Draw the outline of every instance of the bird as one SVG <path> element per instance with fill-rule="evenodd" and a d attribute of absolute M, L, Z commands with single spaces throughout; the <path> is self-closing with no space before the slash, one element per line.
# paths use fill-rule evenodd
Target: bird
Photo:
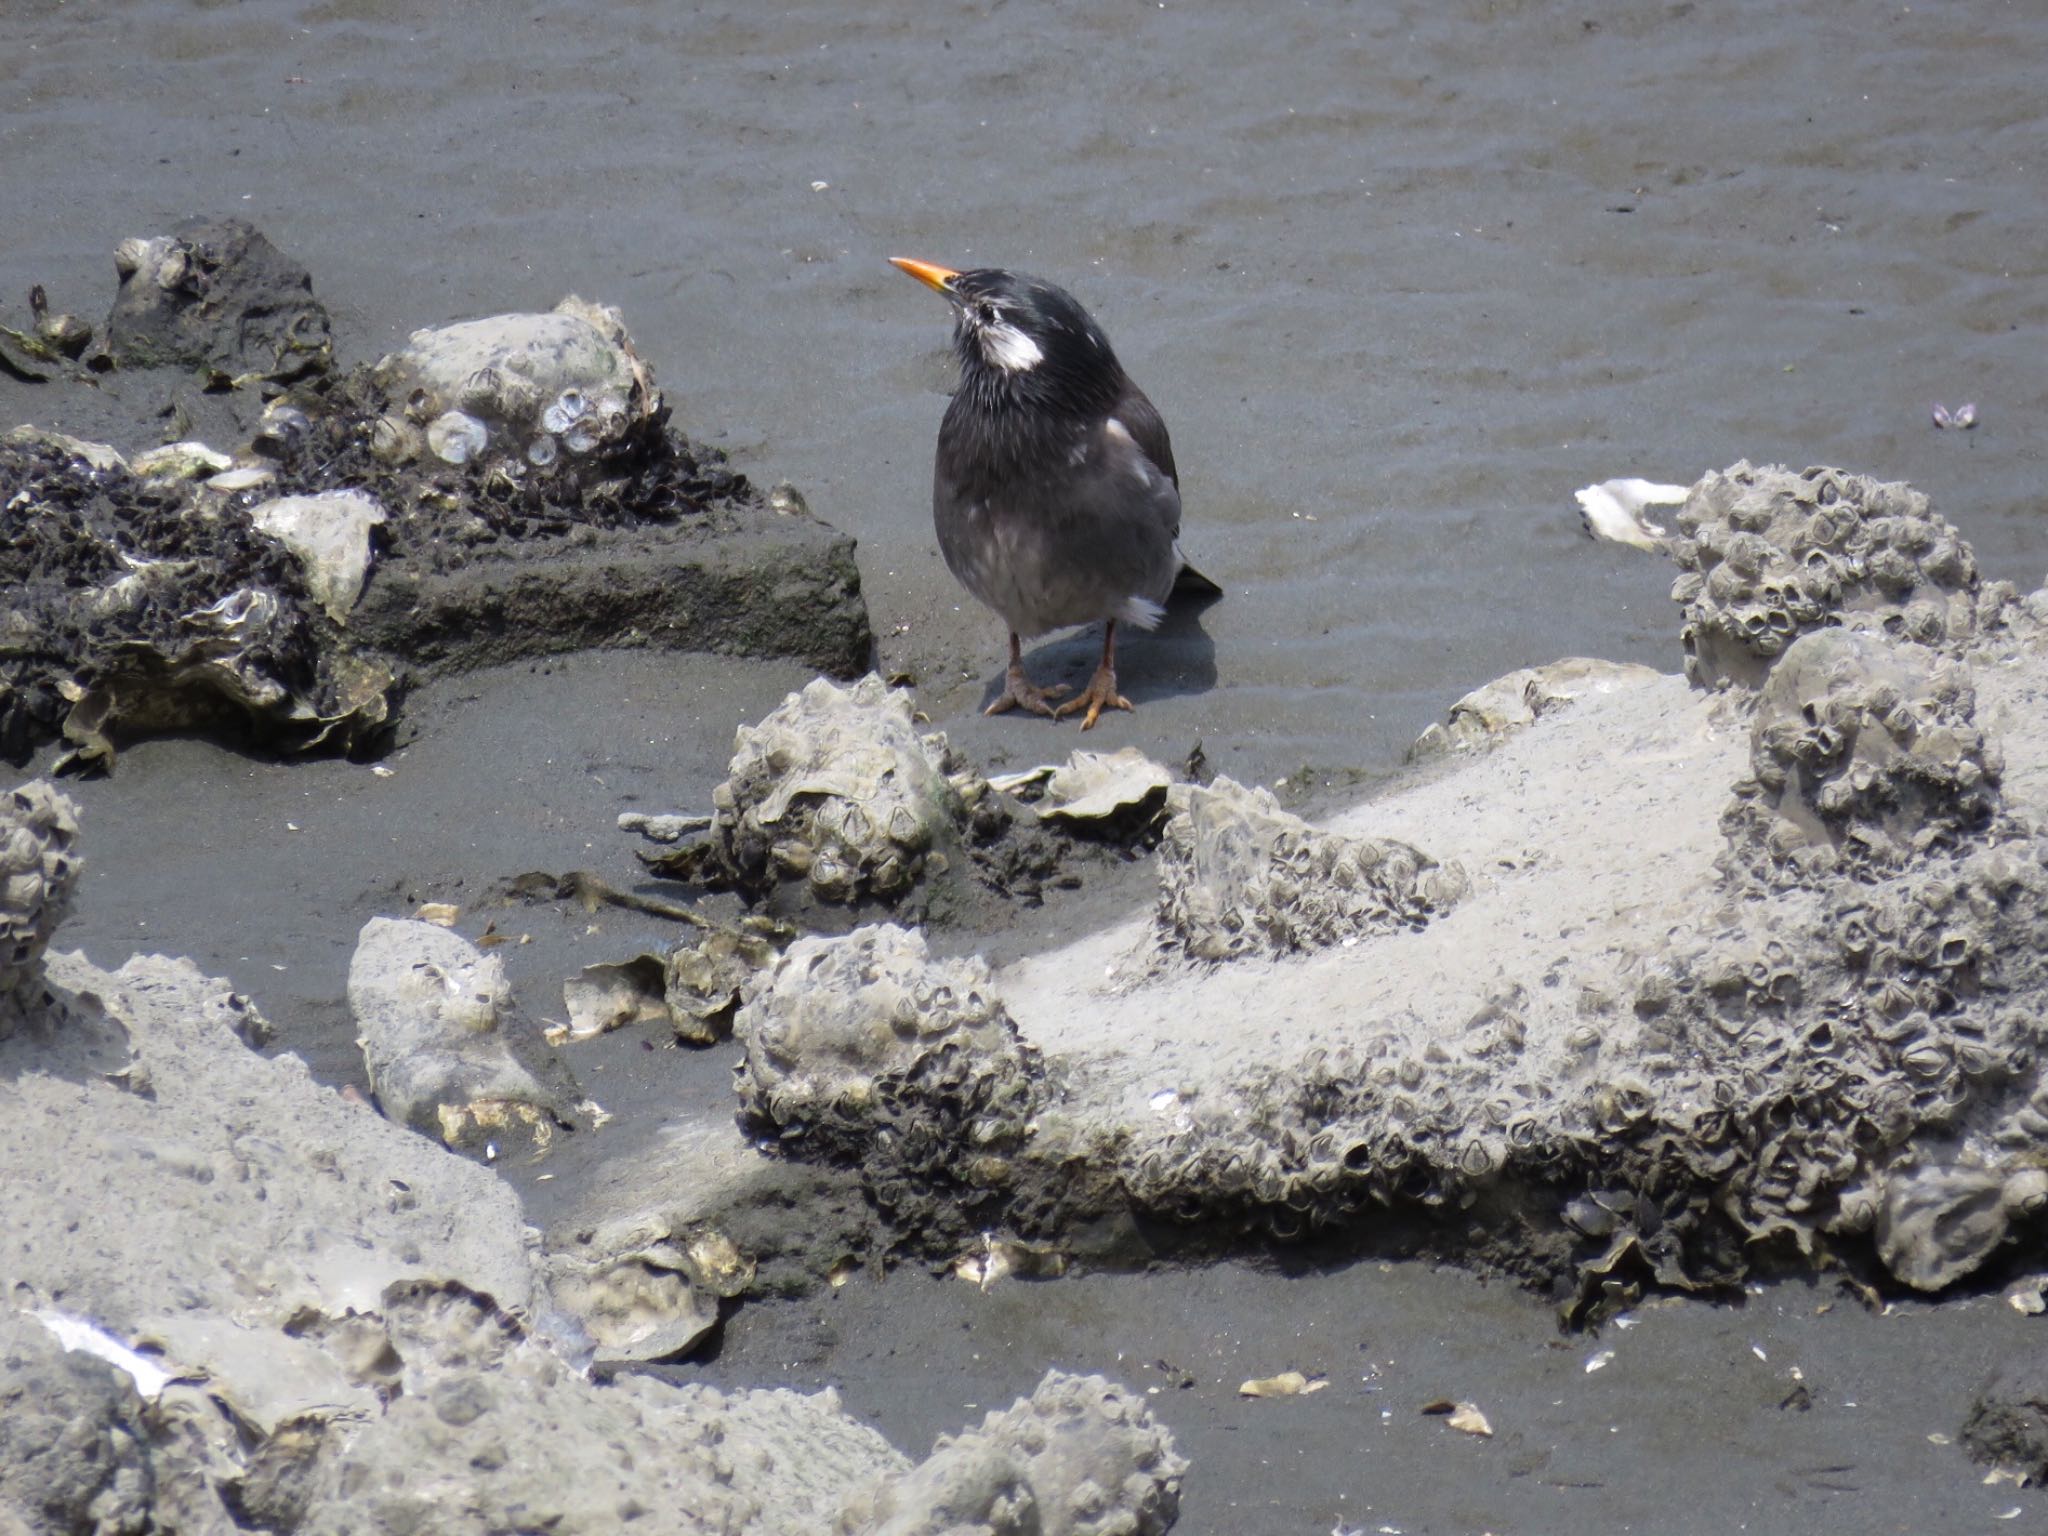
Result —
<path fill-rule="evenodd" d="M 1189 565 L 1180 548 L 1181 500 L 1169 433 L 1159 411 L 1121 366 L 1104 331 L 1071 294 L 1049 281 L 993 267 L 958 271 L 920 260 L 892 256 L 891 264 L 943 295 L 954 308 L 953 345 L 961 380 L 942 418 L 934 462 L 933 517 L 940 552 L 956 580 L 1009 626 L 1009 659 L 1003 688 L 985 714 L 1018 709 L 1057 719 L 1082 712 L 1082 730 L 1093 729 L 1104 710 L 1132 710 L 1115 681 L 1115 643 L 1118 625 L 1153 630 L 1176 589 L 1218 595 L 1222 589 Z M 1022 639 L 1099 620 L 1105 624 L 1101 662 L 1081 695 L 1056 705 L 1065 685 L 1033 685 L 1022 665 Z"/>

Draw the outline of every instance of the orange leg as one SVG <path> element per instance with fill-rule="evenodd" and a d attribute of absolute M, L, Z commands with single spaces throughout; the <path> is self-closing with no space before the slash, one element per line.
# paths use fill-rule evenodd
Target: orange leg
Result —
<path fill-rule="evenodd" d="M 1020 636 L 1013 632 L 1009 635 L 1009 662 L 1004 690 L 984 713 L 991 716 L 1016 708 L 1051 718 L 1057 718 L 1058 712 L 1051 701 L 1069 690 L 1065 686 L 1056 684 L 1042 689 L 1031 683 L 1022 668 Z"/>
<path fill-rule="evenodd" d="M 1117 692 L 1114 665 L 1114 641 L 1116 620 L 1106 621 L 1104 646 L 1102 659 L 1088 686 L 1081 695 L 1059 706 L 1055 713 L 1058 718 L 1086 709 L 1082 727 L 1084 731 L 1092 729 L 1104 709 L 1133 710 L 1132 703 Z"/>

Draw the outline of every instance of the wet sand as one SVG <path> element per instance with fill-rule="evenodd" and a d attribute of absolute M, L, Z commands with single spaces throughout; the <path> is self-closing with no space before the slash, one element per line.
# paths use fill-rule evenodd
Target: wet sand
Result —
<path fill-rule="evenodd" d="M 2035 586 L 2048 562 L 2040 434 L 2048 217 L 2038 186 L 2048 16 L 2031 7 L 1580 6 L 978 7 L 884 14 L 844 3 L 717 11 L 604 2 L 513 19 L 494 6 L 31 2 L 0 18 L 0 199 L 25 211 L 0 254 L 0 320 L 23 323 L 29 285 L 96 319 L 112 296 L 112 245 L 200 212 L 244 215 L 313 270 L 346 362 L 376 357 L 416 326 L 553 302 L 570 289 L 620 305 L 685 425 L 856 536 L 885 669 L 913 673 L 935 722 L 988 768 L 1057 758 L 1081 738 L 1037 721 L 979 719 L 1002 637 L 945 577 L 928 533 L 929 450 L 949 378 L 943 306 L 883 264 L 890 253 L 1022 267 L 1063 281 L 1095 311 L 1176 432 L 1193 552 L 1229 596 L 1123 660 L 1137 715 L 1108 717 L 1089 744 L 1135 743 L 1172 762 L 1198 742 L 1220 772 L 1356 794 L 1463 690 L 1511 668 L 1574 653 L 1677 666 L 1666 567 L 1579 536 L 1570 488 L 1615 473 L 1683 480 L 1739 457 L 1834 463 L 1916 484 L 1974 541 L 1985 575 Z M 2038 1516 L 2037 1497 L 1983 1486 L 1950 1437 L 1983 1370 L 2039 1333 L 1994 1296 L 1876 1319 L 1826 1290 L 1782 1287 L 1737 1308 L 1684 1304 L 1619 1337 L 1561 1340 L 1536 1298 L 1406 1266 L 1300 1278 L 1236 1266 L 973 1291 L 916 1277 L 740 1312 L 707 1376 L 752 1384 L 829 1382 L 912 1449 L 1066 1362 L 1149 1387 L 1192 1461 L 1183 1531 L 1582 1529 L 2013 1529 Z M 663 924 L 614 911 L 485 906 L 490 891 L 526 869 L 632 871 L 616 811 L 701 806 L 739 724 L 804 679 L 796 668 L 613 654 L 453 681 L 418 695 L 390 777 L 345 763 L 269 765 L 189 740 L 136 748 L 109 782 L 79 786 L 90 871 L 63 942 L 108 966 L 141 949 L 189 955 L 251 994 L 328 1081 L 360 1080 L 341 984 L 361 921 L 440 898 L 533 939 L 502 951 L 530 1020 L 558 1015 L 561 976 L 663 936 Z M 721 1112 L 728 1060 L 616 1042 L 571 1061 L 600 1101 Z M 0 427 L 25 419 L 99 435 L 131 404 L 0 379 Z M 1292 1367 L 1329 1372 L 1330 1388 L 1300 1401 L 1238 1403 L 1236 1380 Z M 1498 1434 L 1473 1442 L 1412 1411 L 1439 1394 L 1480 1401 Z M 1039 672 L 1084 676 L 1091 638 L 1042 645 Z M 1929 405 L 1977 401 L 1978 431 L 1932 431 Z M 1139 891 L 1095 889 L 1054 913 L 1074 924 Z M 1790 1363 L 1806 1371 L 1812 1409 L 1782 1408 Z"/>

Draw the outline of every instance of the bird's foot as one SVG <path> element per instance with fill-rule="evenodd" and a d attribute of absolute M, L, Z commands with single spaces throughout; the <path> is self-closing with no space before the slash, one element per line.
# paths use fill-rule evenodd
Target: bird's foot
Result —
<path fill-rule="evenodd" d="M 992 716 L 1017 708 L 1049 718 L 1057 718 L 1060 712 L 1052 701 L 1068 691 L 1065 685 L 1057 684 L 1042 688 L 1032 684 L 1020 666 L 1012 666 L 1007 673 L 1003 692 L 984 710 L 985 715 Z"/>
<path fill-rule="evenodd" d="M 1113 669 L 1105 665 L 1098 667 L 1086 689 L 1077 697 L 1060 705 L 1054 713 L 1057 718 L 1085 710 L 1082 726 L 1083 732 L 1093 728 L 1104 709 L 1133 711 L 1133 704 L 1118 693 Z"/>

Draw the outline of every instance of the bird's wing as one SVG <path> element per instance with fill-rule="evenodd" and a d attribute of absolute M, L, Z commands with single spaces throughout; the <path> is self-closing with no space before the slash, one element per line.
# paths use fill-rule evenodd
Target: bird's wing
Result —
<path fill-rule="evenodd" d="M 1177 469 L 1173 458 L 1169 433 L 1161 415 L 1146 395 L 1134 384 L 1127 384 L 1125 393 L 1119 400 L 1115 417 L 1124 427 L 1136 448 L 1178 489 Z M 1175 594 L 1211 597 L 1221 595 L 1223 588 L 1198 570 L 1182 554 L 1173 587 Z M 1179 505 L 1176 495 L 1173 534 L 1177 541 L 1179 531 Z"/>
<path fill-rule="evenodd" d="M 1168 430 L 1160 413 L 1139 387 L 1128 381 L 1112 415 L 1121 422 L 1139 449 L 1178 489 L 1178 477 Z"/>

